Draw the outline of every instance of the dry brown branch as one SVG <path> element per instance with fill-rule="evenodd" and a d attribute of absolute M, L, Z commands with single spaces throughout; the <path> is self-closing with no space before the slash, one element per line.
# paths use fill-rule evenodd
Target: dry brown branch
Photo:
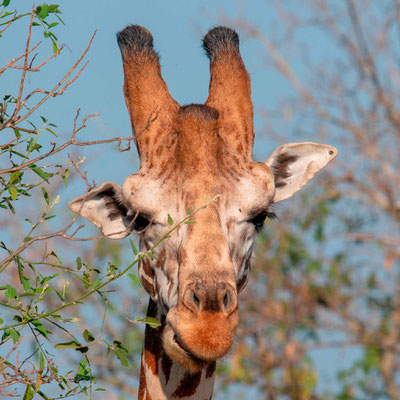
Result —
<path fill-rule="evenodd" d="M 17 342 L 12 347 L 5 358 L 0 357 L 0 373 L 2 377 L 2 381 L 0 381 L 0 395 L 11 397 L 17 397 L 16 389 L 9 391 L 5 390 L 11 386 L 19 384 L 28 385 L 36 385 L 36 383 L 45 384 L 54 381 L 61 381 L 56 372 L 53 371 L 52 364 L 52 359 L 48 359 L 46 365 L 43 369 L 36 369 L 33 364 L 30 364 L 32 369 L 22 369 L 26 359 L 20 366 L 19 359 L 19 350 L 16 355 L 15 364 L 8 361 L 11 355 L 20 345 L 22 339 L 22 335 Z"/>
<path fill-rule="evenodd" d="M 17 125 L 28 117 L 34 112 L 46 101 L 51 97 L 54 97 L 58 95 L 63 93 L 69 85 L 73 83 L 80 75 L 84 68 L 86 67 L 87 63 L 82 67 L 75 77 L 71 80 L 67 81 L 68 78 L 77 67 L 90 49 L 92 43 L 97 31 L 95 31 L 90 40 L 89 44 L 86 49 L 81 56 L 65 75 L 56 85 L 52 90 L 47 93 L 45 97 L 44 97 L 24 115 L 16 119 L 11 119 L 5 123 L 5 127 L 12 125 L 10 124 Z M 65 86 L 58 91 L 58 90 L 64 83 L 66 82 Z M 28 99 L 26 98 L 24 102 Z M 0 126 L 0 131 L 2 128 Z"/>
<path fill-rule="evenodd" d="M 78 165 L 72 158 L 70 154 L 68 154 L 68 157 L 71 163 L 76 171 L 79 175 L 85 182 L 87 186 L 87 190 L 92 190 L 96 185 L 94 181 L 93 184 L 90 184 L 87 177 L 87 173 L 85 170 L 84 174 L 80 169 Z"/>
<path fill-rule="evenodd" d="M 16 136 L 15 138 L 11 140 L 7 143 L 5 144 L 0 146 L 0 150 L 1 150 L 7 147 L 13 143 L 14 142 L 18 140 L 18 139 Z"/>
<path fill-rule="evenodd" d="M 14 111 L 10 119 L 11 122 L 15 119 L 21 108 L 20 106 L 24 85 L 27 70 L 28 64 L 29 49 L 32 29 L 33 20 L 35 8 L 35 5 L 33 5 L 32 8 L 30 21 L 29 26 L 28 34 L 27 38 L 26 45 L 24 60 L 24 68 L 22 72 L 21 79 L 19 86 L 19 90 Z M 4 127 L 2 126 L 4 125 L 0 126 L 0 130 Z"/>
<path fill-rule="evenodd" d="M 53 58 L 60 54 L 64 47 L 62 46 L 54 53 L 53 53 L 47 58 L 43 61 L 37 66 L 36 67 L 32 67 L 32 62 L 33 64 L 34 58 L 38 55 L 36 54 L 35 54 L 31 61 L 30 65 L 27 70 L 27 71 L 32 72 L 39 72 L 42 67 L 46 64 Z M 9 68 L 18 69 L 24 69 L 24 66 L 20 66 L 10 65 Z M 34 49 L 34 48 L 30 50 L 31 53 Z M 0 73 L 1 75 L 1 70 Z"/>
<path fill-rule="evenodd" d="M 45 91 L 41 89 L 37 89 L 30 93 L 22 100 L 22 94 L 24 87 L 26 73 L 29 69 L 28 63 L 29 47 L 34 12 L 34 8 L 32 12 L 29 31 L 24 59 L 24 64 L 19 88 L 19 92 L 14 111 L 9 119 L 4 122 L 0 127 L 0 130 L 8 127 L 15 126 L 22 122 L 38 109 L 39 107 L 51 97 L 54 97 L 63 94 L 66 89 L 78 78 L 88 63 L 86 62 L 73 78 L 67 81 L 69 77 L 76 69 L 89 50 L 96 34 L 96 30 L 91 38 L 87 47 L 80 57 L 67 72 L 61 80 L 49 91 Z M 32 107 L 22 116 L 17 116 L 29 98 L 37 93 L 42 93 L 46 95 L 37 103 Z"/>
<path fill-rule="evenodd" d="M 13 66 L 14 63 L 25 57 L 36 49 L 41 43 L 42 42 L 38 42 L 35 46 L 26 53 L 26 52 L 24 53 L 20 56 L 11 60 L 5 65 L 0 69 L 0 75 L 7 69 Z"/>
<path fill-rule="evenodd" d="M 111 143 L 116 142 L 118 143 L 118 150 L 122 152 L 130 149 L 130 143 L 135 140 L 133 136 L 131 137 L 117 137 L 109 139 L 81 142 L 75 139 L 77 133 L 81 130 L 86 127 L 86 123 L 88 119 L 93 118 L 100 114 L 91 114 L 86 116 L 83 120 L 82 124 L 78 127 L 76 126 L 76 122 L 80 112 L 78 108 L 74 121 L 72 136 L 71 140 L 68 141 L 56 148 L 54 144 L 51 150 L 33 159 L 14 167 L 0 170 L 0 174 L 10 173 L 15 171 L 20 170 L 43 159 L 51 156 L 59 152 L 72 145 L 77 146 L 90 146 L 94 145 Z M 148 129 L 150 125 L 155 119 L 156 117 L 150 116 L 146 125 L 140 133 Z M 127 142 L 127 148 L 121 148 L 122 142 Z M 6 147 L 9 143 L 3 146 Z"/>
<path fill-rule="evenodd" d="M 15 10 L 14 17 L 15 18 L 11 18 L 6 24 L 4 28 L 0 30 L 0 34 L 4 33 L 11 25 L 15 19 L 16 15 L 17 17 L 17 13 Z"/>

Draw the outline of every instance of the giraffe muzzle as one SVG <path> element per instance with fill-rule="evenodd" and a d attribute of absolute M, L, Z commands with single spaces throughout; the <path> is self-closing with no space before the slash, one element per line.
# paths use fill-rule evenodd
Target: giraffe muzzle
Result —
<path fill-rule="evenodd" d="M 167 315 L 167 322 L 163 334 L 163 343 L 166 353 L 173 359 L 191 371 L 199 371 L 209 363 L 223 357 L 230 349 L 233 342 L 238 321 L 238 306 L 236 290 L 228 283 L 220 282 L 207 285 L 201 282 L 195 282 L 187 285 L 177 306 L 171 309 Z"/>

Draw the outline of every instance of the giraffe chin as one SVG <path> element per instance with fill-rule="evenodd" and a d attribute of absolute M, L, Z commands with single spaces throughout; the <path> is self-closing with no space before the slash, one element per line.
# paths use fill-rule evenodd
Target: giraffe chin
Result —
<path fill-rule="evenodd" d="M 187 369 L 192 372 L 197 372 L 207 367 L 209 363 L 217 360 L 224 356 L 230 349 L 233 342 L 238 320 L 238 311 L 237 309 L 227 317 L 223 312 L 211 313 L 203 311 L 194 317 L 192 313 L 180 312 L 175 309 L 171 309 L 167 316 L 167 323 L 164 328 L 162 336 L 164 350 L 171 359 L 177 362 Z"/>
<path fill-rule="evenodd" d="M 207 367 L 210 361 L 203 360 L 197 357 L 184 347 L 177 337 L 170 325 L 166 325 L 163 330 L 162 336 L 163 346 L 166 353 L 172 360 L 177 362 L 189 371 L 193 373 L 198 372 Z"/>

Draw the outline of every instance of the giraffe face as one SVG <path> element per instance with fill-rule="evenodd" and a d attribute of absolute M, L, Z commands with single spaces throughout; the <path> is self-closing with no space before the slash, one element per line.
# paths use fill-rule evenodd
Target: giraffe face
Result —
<path fill-rule="evenodd" d="M 239 155 L 222 150 L 221 146 L 214 143 L 211 137 L 217 133 L 207 126 L 207 119 L 196 106 L 184 111 L 189 122 L 185 120 L 180 122 L 175 146 L 168 149 L 175 155 L 166 168 L 162 168 L 157 174 L 142 171 L 127 178 L 122 188 L 121 204 L 141 221 L 140 246 L 142 251 L 150 250 L 171 228 L 168 222 L 168 214 L 176 224 L 213 197 L 217 199 L 191 217 L 194 223 L 182 225 L 166 239 L 155 247 L 153 251 L 157 258 L 146 257 L 139 265 L 139 274 L 143 287 L 160 306 L 166 318 L 166 325 L 164 329 L 164 346 L 169 355 L 191 370 L 202 367 L 207 363 L 223 356 L 231 347 L 238 320 L 238 294 L 245 286 L 248 280 L 250 261 L 255 236 L 261 228 L 265 218 L 272 215 L 271 206 L 274 193 L 274 177 L 270 168 L 263 163 L 243 162 L 239 169 L 236 165 Z M 191 131 L 185 132 L 188 125 Z M 195 140 L 197 131 L 199 141 Z M 190 143 L 184 143 L 190 137 Z"/>
<path fill-rule="evenodd" d="M 250 80 L 240 55 L 238 35 L 232 29 L 220 27 L 207 32 L 202 44 L 210 60 L 211 79 L 208 99 L 204 105 L 181 106 L 172 99 L 162 78 L 157 54 L 153 49 L 153 38 L 145 28 L 131 25 L 118 34 L 125 76 L 124 93 L 141 161 L 140 171 L 126 179 L 122 187 L 112 182 L 106 182 L 98 188 L 70 202 L 70 209 L 86 218 L 102 230 L 105 236 L 115 239 L 124 237 L 136 229 L 140 235 L 140 251 L 150 250 L 170 229 L 168 214 L 176 223 L 211 199 L 215 199 L 208 206 L 192 215 L 193 224 L 182 225 L 153 249 L 156 258 L 144 258 L 139 265 L 139 275 L 144 288 L 159 306 L 164 350 L 173 359 L 191 371 L 197 371 L 228 352 L 232 344 L 238 321 L 238 294 L 246 286 L 254 239 L 265 218 L 272 215 L 271 205 L 290 197 L 338 154 L 334 147 L 312 143 L 294 143 L 281 146 L 263 163 L 252 162 L 253 130 L 253 111 L 250 96 Z"/>

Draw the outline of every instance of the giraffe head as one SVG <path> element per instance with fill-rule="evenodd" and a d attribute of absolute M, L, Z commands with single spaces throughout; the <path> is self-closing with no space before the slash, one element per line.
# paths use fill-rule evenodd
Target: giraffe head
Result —
<path fill-rule="evenodd" d="M 162 311 L 163 347 L 170 357 L 191 371 L 198 370 L 227 353 L 231 347 L 238 321 L 238 295 L 247 283 L 254 240 L 265 219 L 274 215 L 270 206 L 290 197 L 337 155 L 336 149 L 330 146 L 311 143 L 292 143 L 281 146 L 263 163 L 252 161 L 253 132 L 253 112 L 249 77 L 240 55 L 238 36 L 234 30 L 223 27 L 214 28 L 204 37 L 203 46 L 210 60 L 211 76 L 208 99 L 204 105 L 181 106 L 173 100 L 161 75 L 158 56 L 153 47 L 153 39 L 150 32 L 140 26 L 129 26 L 117 35 L 122 55 L 124 74 L 124 93 L 141 162 L 140 171 L 126 178 L 122 186 L 109 182 L 72 201 L 69 207 L 99 227 L 106 236 L 115 239 L 123 238 L 133 231 L 140 232 L 140 246 L 142 251 L 149 250 L 169 229 L 168 214 L 177 222 L 210 199 L 216 197 L 208 206 L 192 216 L 195 223 L 182 225 L 154 249 L 155 258 L 144 258 L 139 265 L 139 274 L 143 286 Z"/>

